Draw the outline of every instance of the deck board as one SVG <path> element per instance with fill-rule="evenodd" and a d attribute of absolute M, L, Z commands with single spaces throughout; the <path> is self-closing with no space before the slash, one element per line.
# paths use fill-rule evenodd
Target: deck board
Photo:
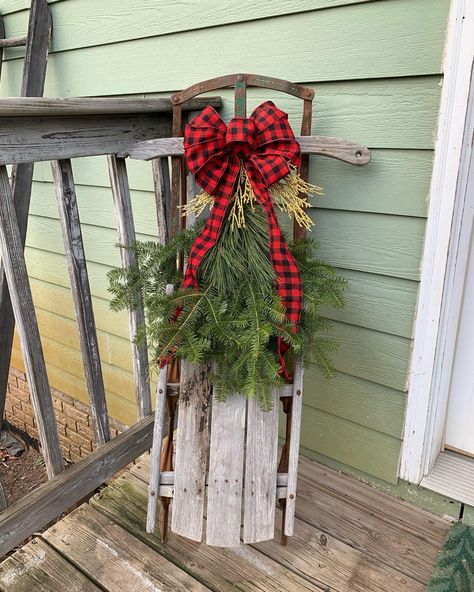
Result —
<path fill-rule="evenodd" d="M 186 546 L 193 552 L 186 565 L 188 570 L 196 563 L 208 565 L 210 557 L 214 557 L 220 576 L 223 569 L 227 570 L 224 574 L 226 580 L 238 583 L 242 573 L 255 579 L 253 565 L 263 565 L 265 555 L 267 564 L 273 566 L 270 573 L 278 575 L 282 590 L 292 589 L 290 583 L 298 584 L 297 590 L 326 590 L 329 585 L 331 590 L 342 592 L 423 592 L 424 585 L 401 574 L 392 568 L 382 565 L 359 551 L 296 518 L 295 525 L 295 537 L 290 540 L 287 547 L 279 546 L 278 535 L 274 540 L 238 548 L 223 554 L 222 549 L 216 550 L 206 546 Z M 128 475 L 125 479 L 126 485 L 114 484 L 99 498 L 94 498 L 92 503 L 109 516 L 138 536 L 143 532 L 143 509 L 145 505 L 146 481 Z M 177 538 L 173 543 L 169 541 L 166 546 L 161 546 L 156 535 L 152 535 L 153 547 L 172 555 L 171 561 L 180 561 L 183 557 L 183 539 Z M 258 587 L 253 587 L 252 582 L 247 582 L 244 590 L 268 590 L 259 577 Z M 244 552 L 252 564 L 247 565 L 241 560 Z M 272 581 L 270 590 L 274 590 L 276 583 Z M 277 524 L 281 519 L 281 514 L 278 510 Z M 307 581 L 302 589 L 303 579 Z"/>
<path fill-rule="evenodd" d="M 208 546 L 179 536 L 171 532 L 165 546 L 160 541 L 158 531 L 152 534 L 147 534 L 144 529 L 147 485 L 145 481 L 130 473 L 119 479 L 91 499 L 91 503 L 100 511 L 119 523 L 127 530 L 159 553 L 163 553 L 169 559 L 187 571 L 198 573 L 201 580 L 207 583 L 209 587 L 224 592 L 233 592 L 240 590 L 247 592 L 301 592 L 318 591 L 322 589 L 310 583 L 248 545 L 234 548 L 221 548 Z"/>
<path fill-rule="evenodd" d="M 375 559 L 421 582 L 427 582 L 430 576 L 432 566 L 449 530 L 449 523 L 367 486 L 310 461 L 302 461 L 301 479 L 299 485 L 297 515 L 308 523 L 336 536 L 347 544 L 366 553 Z"/>
<path fill-rule="evenodd" d="M 4 561 L 0 566 L 0 589 L 9 592 L 65 592 L 101 592 L 99 588 L 66 559 L 39 538 L 35 538 Z"/>
<path fill-rule="evenodd" d="M 212 590 L 216 592 L 318 592 L 422 592 L 430 575 L 435 558 L 446 537 L 450 523 L 317 463 L 304 459 L 300 461 L 299 488 L 294 535 L 285 548 L 278 544 L 279 529 L 274 540 L 231 548 L 212 547 L 188 540 L 171 532 L 167 544 L 160 543 L 158 531 L 150 535 L 145 530 L 150 456 L 146 452 L 135 464 L 84 504 L 42 534 L 43 540 L 38 537 L 4 561 L 0 567 L 0 590 L 11 592 L 75 590 L 120 590 L 177 592 L 187 590 L 194 592 Z M 277 526 L 281 521 L 281 513 L 277 510 Z"/>
<path fill-rule="evenodd" d="M 95 579 L 103 589 L 112 592 L 136 592 L 140 590 L 151 592 L 208 592 L 208 588 L 138 540 L 117 524 L 98 512 L 89 504 L 83 504 L 43 534 L 49 544 L 75 564 L 91 579 Z"/>
<path fill-rule="evenodd" d="M 291 568 L 296 574 L 302 574 L 311 581 L 321 583 L 330 589 L 340 592 L 405 592 L 421 592 L 425 591 L 425 585 L 376 560 L 363 552 L 349 546 L 335 537 L 312 526 L 296 517 L 294 534 L 288 546 L 281 546 L 277 540 L 267 541 L 258 544 L 257 548 L 276 561 Z M 278 537 L 281 532 L 277 529 Z"/>
<path fill-rule="evenodd" d="M 444 541 L 449 525 L 446 521 L 430 513 L 383 492 L 353 478 L 344 475 L 317 462 L 301 457 L 300 462 L 300 477 L 313 485 L 317 484 L 333 495 L 342 496 L 353 504 L 365 509 L 386 520 L 393 520 L 393 516 L 397 516 L 397 528 L 422 536 L 421 532 L 425 530 L 431 541 L 435 537 L 434 544 L 437 546 Z M 143 455 L 147 459 L 149 455 Z"/>

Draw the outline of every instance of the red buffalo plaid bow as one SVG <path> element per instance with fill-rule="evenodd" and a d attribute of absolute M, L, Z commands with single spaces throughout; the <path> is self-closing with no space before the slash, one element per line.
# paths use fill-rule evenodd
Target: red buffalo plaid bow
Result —
<path fill-rule="evenodd" d="M 205 227 L 192 245 L 182 287 L 198 287 L 197 270 L 206 253 L 214 246 L 218 238 L 221 226 L 231 201 L 242 165 L 246 172 L 256 198 L 264 210 L 268 221 L 270 256 L 277 279 L 277 291 L 285 307 L 287 319 L 296 326 L 299 320 L 302 301 L 302 287 L 298 267 L 290 252 L 278 223 L 268 188 L 291 172 L 288 164 L 300 165 L 300 148 L 288 122 L 288 116 L 270 101 L 266 101 L 257 107 L 249 118 L 235 117 L 226 125 L 217 112 L 209 106 L 187 124 L 185 131 L 184 146 L 187 164 L 196 181 L 207 194 L 214 196 L 214 203 Z M 289 348 L 280 337 L 278 346 L 281 369 L 281 373 L 286 380 L 290 379 L 285 366 L 284 355 Z"/>

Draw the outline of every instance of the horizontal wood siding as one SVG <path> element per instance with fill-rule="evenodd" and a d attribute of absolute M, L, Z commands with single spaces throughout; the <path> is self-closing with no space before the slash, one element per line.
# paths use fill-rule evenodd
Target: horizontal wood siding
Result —
<path fill-rule="evenodd" d="M 57 95 L 107 95 L 113 90 L 120 94 L 179 89 L 200 80 L 234 71 L 254 71 L 256 62 L 262 70 L 278 70 L 279 77 L 304 82 L 437 74 L 440 70 L 448 0 L 386 0 L 342 5 L 332 8 L 271 17 L 267 19 L 227 24 L 185 31 L 179 34 L 169 34 L 87 46 L 90 26 L 101 34 L 109 28 L 117 31 L 118 20 L 128 31 L 130 21 L 134 19 L 134 9 L 125 10 L 115 21 L 102 12 L 101 4 L 90 1 L 83 4 L 83 14 L 87 15 L 88 28 L 82 29 L 82 45 L 77 34 L 74 41 L 67 34 L 54 43 L 54 51 L 48 62 L 49 74 L 44 94 Z M 54 20 L 57 7 L 65 8 L 66 12 L 57 22 L 77 23 L 76 0 L 67 0 L 52 7 Z M 21 75 L 21 60 L 13 57 L 6 66 L 5 87 Z M 149 12 L 149 23 L 160 19 L 160 8 L 164 3 L 155 3 L 155 10 Z M 190 22 L 201 21 L 200 10 Z M 190 67 L 190 56 L 199 56 Z M 245 19 L 245 4 L 239 7 Z"/>
<path fill-rule="evenodd" d="M 349 282 L 346 307 L 341 311 L 324 309 L 342 346 L 335 358 L 338 375 L 328 382 L 313 365 L 306 371 L 302 447 L 384 480 L 395 482 L 406 403 L 406 384 L 417 292 L 442 75 L 441 68 L 449 0 L 270 0 L 266 2 L 207 0 L 198 4 L 189 0 L 179 4 L 156 0 L 129 2 L 81 0 L 50 0 L 54 27 L 45 94 L 55 96 L 97 96 L 120 95 L 165 96 L 199 80 L 236 71 L 258 72 L 307 84 L 316 90 L 313 127 L 315 133 L 349 138 L 371 147 L 374 160 L 362 169 L 318 156 L 311 160 L 310 179 L 323 186 L 325 195 L 314 199 L 311 215 L 316 223 L 314 235 L 320 246 L 320 255 L 335 265 Z M 113 416 L 127 424 L 135 421 L 134 395 L 126 314 L 109 311 L 106 272 L 120 262 L 106 159 L 101 157 L 76 159 L 73 164 L 109 408 Z M 87 397 L 49 162 L 36 165 L 26 255 L 52 385 L 86 402 Z M 139 238 L 154 238 L 157 232 L 152 173 L 149 163 L 130 162 L 129 175 L 133 211 Z M 24 33 L 29 0 L 0 0 L 8 36 Z M 21 76 L 21 48 L 5 50 L 6 64 L 0 87 L 1 95 L 17 95 Z M 250 92 L 249 109 L 271 96 L 288 114 L 296 130 L 302 110 L 298 100 L 255 89 Z M 223 117 L 229 118 L 232 111 L 231 91 L 225 89 Z M 22 368 L 21 353 L 16 340 L 13 365 Z"/>

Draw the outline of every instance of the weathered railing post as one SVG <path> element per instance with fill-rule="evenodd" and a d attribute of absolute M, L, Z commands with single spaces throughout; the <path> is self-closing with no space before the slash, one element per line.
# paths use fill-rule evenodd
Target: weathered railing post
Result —
<path fill-rule="evenodd" d="M 125 269 L 133 269 L 136 265 L 136 257 L 134 252 L 130 247 L 136 242 L 136 237 L 128 178 L 125 159 L 110 155 L 108 159 L 109 173 L 117 222 L 119 242 L 121 246 L 120 251 L 122 264 Z M 138 345 L 135 341 L 138 328 L 143 324 L 145 319 L 141 295 L 136 293 L 137 305 L 128 315 L 135 383 L 138 419 L 141 419 L 151 413 L 151 399 L 148 366 L 148 352 L 146 342 Z"/>
<path fill-rule="evenodd" d="M 100 355 L 87 268 L 86 257 L 82 238 L 82 234 L 71 162 L 68 158 L 52 162 L 52 167 L 60 219 L 64 241 L 65 253 L 69 271 L 73 299 L 75 308 L 85 375 L 91 409 L 93 427 L 95 435 L 96 444 L 101 445 L 110 439 L 110 433 Z"/>
<path fill-rule="evenodd" d="M 25 41 L 26 51 L 21 92 L 21 97 L 39 97 L 43 94 L 46 71 L 48 48 L 51 32 L 51 18 L 47 0 L 32 0 L 29 18 L 28 31 Z M 0 260 L 0 430 L 3 420 L 14 329 L 14 318 L 2 263 Z M 24 163 L 13 166 L 11 180 L 13 199 L 23 248 L 25 242 L 33 174 L 33 163 Z"/>
<path fill-rule="evenodd" d="M 64 469 L 64 463 L 61 452 L 57 427 L 39 332 L 23 250 L 24 246 L 18 226 L 6 166 L 0 166 L 0 249 L 15 319 L 17 325 L 27 373 L 28 383 L 35 412 L 44 459 L 49 477 L 53 477 Z"/>

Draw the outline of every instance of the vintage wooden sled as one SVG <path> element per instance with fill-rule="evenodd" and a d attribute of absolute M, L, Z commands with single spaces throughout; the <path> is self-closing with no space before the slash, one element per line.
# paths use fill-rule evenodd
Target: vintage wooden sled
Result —
<path fill-rule="evenodd" d="M 170 498 L 172 502 L 171 531 L 190 539 L 224 547 L 238 546 L 241 542 L 253 543 L 273 538 L 277 500 L 283 510 L 282 543 L 293 534 L 294 525 L 303 392 L 303 368 L 300 361 L 296 359 L 293 382 L 274 392 L 274 410 L 263 412 L 255 401 L 236 395 L 221 403 L 212 396 L 212 388 L 207 367 L 181 363 L 178 391 L 175 377 L 168 376 L 168 366 L 160 372 L 157 391 L 148 506 L 147 532 L 155 531 L 157 502 L 160 497 L 164 509 L 161 526 L 162 537 L 166 541 Z M 327 156 L 358 166 L 368 164 L 371 153 L 364 147 L 345 140 L 311 135 L 313 90 L 287 81 L 250 74 L 234 74 L 199 83 L 173 96 L 173 138 L 146 141 L 135 145 L 126 155 L 134 159 L 153 160 L 156 183 L 162 188 L 163 204 L 162 211 L 163 239 L 178 230 L 180 221 L 177 208 L 195 193 L 192 180 L 184 168 L 182 104 L 197 95 L 225 87 L 233 87 L 235 91 L 235 116 L 246 116 L 247 87 L 254 86 L 287 93 L 303 100 L 301 135 L 298 139 L 303 153 L 300 174 L 307 179 L 310 154 Z M 283 446 L 278 459 L 279 405 L 281 400 L 286 418 L 286 432 Z M 171 192 L 169 178 L 168 157 L 172 157 Z M 173 436 L 176 413 L 177 417 L 176 441 L 174 445 Z M 295 224 L 294 235 L 299 237 L 303 231 Z"/>

